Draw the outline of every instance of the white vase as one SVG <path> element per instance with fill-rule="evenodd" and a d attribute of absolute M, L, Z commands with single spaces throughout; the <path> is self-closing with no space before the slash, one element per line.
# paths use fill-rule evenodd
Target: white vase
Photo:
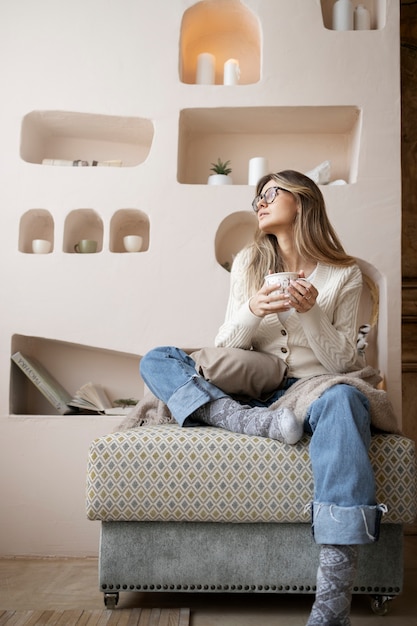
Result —
<path fill-rule="evenodd" d="M 355 9 L 354 14 L 354 30 L 368 30 L 371 28 L 371 24 L 370 13 L 368 9 L 362 5 L 358 5 Z"/>
<path fill-rule="evenodd" d="M 353 6 L 351 0 L 337 0 L 333 6 L 333 15 L 332 26 L 333 30 L 344 31 L 353 30 L 354 26 L 354 11 Z"/>
<path fill-rule="evenodd" d="M 268 173 L 268 160 L 263 157 L 254 157 L 249 160 L 248 179 L 248 184 L 253 186 L 257 184 L 260 179 L 261 178 Z"/>
<path fill-rule="evenodd" d="M 232 178 L 228 175 L 220 174 L 213 174 L 208 177 L 208 185 L 229 185 L 233 184 Z"/>

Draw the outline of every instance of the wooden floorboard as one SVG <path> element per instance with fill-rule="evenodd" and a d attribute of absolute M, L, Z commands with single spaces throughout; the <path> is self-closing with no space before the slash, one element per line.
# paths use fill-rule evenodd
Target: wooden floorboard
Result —
<path fill-rule="evenodd" d="M 189 626 L 190 612 L 188 608 L 163 609 L 155 608 L 132 608 L 134 609 L 96 610 L 83 610 L 79 609 L 67 610 L 30 610 L 26 611 L 0 610 L 0 626 L 131 626 Z"/>

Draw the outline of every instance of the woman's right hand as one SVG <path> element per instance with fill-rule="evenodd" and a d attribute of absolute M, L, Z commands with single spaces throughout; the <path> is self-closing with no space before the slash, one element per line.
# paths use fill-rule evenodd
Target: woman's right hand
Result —
<path fill-rule="evenodd" d="M 259 291 L 253 296 L 251 298 L 249 302 L 249 308 L 253 314 L 259 317 L 264 317 L 269 314 L 287 311 L 291 308 L 291 303 L 287 294 L 277 291 L 277 287 L 281 287 L 279 284 L 269 285 L 266 282 Z"/>

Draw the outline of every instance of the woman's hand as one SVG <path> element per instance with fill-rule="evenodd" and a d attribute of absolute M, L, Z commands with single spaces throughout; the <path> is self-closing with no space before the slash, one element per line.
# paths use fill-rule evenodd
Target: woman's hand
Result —
<path fill-rule="evenodd" d="M 305 279 L 303 271 L 300 271 L 298 279 L 290 281 L 290 285 L 288 289 L 288 293 L 291 306 L 299 313 L 304 313 L 310 310 L 314 305 L 318 296 L 318 292 L 314 285 Z"/>
<path fill-rule="evenodd" d="M 287 311 L 292 307 L 288 294 L 278 291 L 281 286 L 277 283 L 273 285 L 269 285 L 265 282 L 261 289 L 249 300 L 249 309 L 258 317 L 264 317 L 269 314 Z"/>
<path fill-rule="evenodd" d="M 299 313 L 304 313 L 310 310 L 314 305 L 318 295 L 318 291 L 310 282 L 305 279 L 303 271 L 299 271 L 299 277 L 295 280 L 291 280 L 287 293 L 280 292 L 276 289 L 280 287 L 280 284 L 269 285 L 265 283 L 255 296 L 250 299 L 249 304 L 250 309 L 257 317 L 264 317 L 269 314 L 287 311 L 293 308 Z"/>

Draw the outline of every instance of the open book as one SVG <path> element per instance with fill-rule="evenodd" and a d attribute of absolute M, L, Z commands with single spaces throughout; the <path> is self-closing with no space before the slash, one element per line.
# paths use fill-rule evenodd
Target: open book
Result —
<path fill-rule="evenodd" d="M 123 401 L 127 407 L 119 406 L 113 406 L 105 390 L 102 385 L 89 382 L 82 386 L 73 398 L 68 392 L 37 359 L 31 356 L 30 357 L 19 351 L 10 356 L 12 360 L 58 412 L 63 415 L 79 413 L 85 411 L 110 415 L 124 415 L 131 409 L 135 401 L 130 400 Z"/>
<path fill-rule="evenodd" d="M 102 413 L 109 415 L 114 414 L 114 415 L 125 414 L 130 408 L 113 407 L 105 390 L 101 384 L 89 382 L 81 387 L 76 393 L 74 397 L 68 403 L 69 406 L 84 410 L 92 411 Z"/>

